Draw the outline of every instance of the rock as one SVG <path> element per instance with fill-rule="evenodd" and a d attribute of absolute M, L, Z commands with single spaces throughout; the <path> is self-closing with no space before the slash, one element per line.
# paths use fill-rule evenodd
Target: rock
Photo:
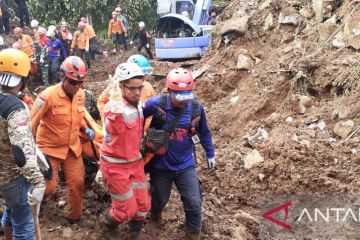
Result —
<path fill-rule="evenodd" d="M 259 6 L 259 10 L 263 10 L 269 7 L 270 7 L 270 5 L 272 1 L 273 0 L 266 0 Z"/>
<path fill-rule="evenodd" d="M 329 37 L 333 34 L 337 27 L 336 24 L 322 23 L 323 24 L 319 24 L 318 32 L 319 34 L 319 40 L 322 42 L 327 41 Z"/>
<path fill-rule="evenodd" d="M 238 57 L 236 68 L 237 66 L 237 69 L 242 70 L 250 70 L 252 69 L 254 65 L 254 61 L 248 56 L 243 54 L 240 54 Z"/>
<path fill-rule="evenodd" d="M 274 123 L 278 122 L 281 118 L 281 114 L 274 112 L 271 115 L 265 119 L 265 123 L 268 125 L 272 125 Z"/>
<path fill-rule="evenodd" d="M 299 96 L 299 102 L 298 109 L 298 113 L 303 114 L 306 112 L 307 107 L 309 107 L 311 102 L 311 98 L 308 96 Z"/>
<path fill-rule="evenodd" d="M 72 238 L 73 234 L 74 234 L 73 230 L 69 227 L 67 227 L 63 229 L 62 237 L 63 236 L 65 238 L 70 238 L 68 239 Z"/>
<path fill-rule="evenodd" d="M 293 122 L 293 118 L 290 116 L 288 117 L 287 117 L 285 121 L 287 124 L 291 124 Z"/>
<path fill-rule="evenodd" d="M 234 219 L 240 223 L 246 226 L 247 227 L 251 227 L 253 225 L 257 225 L 259 224 L 256 218 L 255 218 L 246 212 L 240 210 L 234 215 Z"/>
<path fill-rule="evenodd" d="M 240 17 L 230 18 L 230 19 L 221 23 L 217 26 L 216 27 L 217 30 L 220 35 L 223 36 L 231 32 L 236 32 L 240 34 L 244 34 L 248 29 L 248 24 L 250 17 L 248 16 L 242 16 Z"/>
<path fill-rule="evenodd" d="M 343 139 L 345 138 L 351 133 L 354 126 L 354 122 L 352 120 L 349 120 L 345 121 L 341 121 L 337 123 L 334 129 L 334 134 L 338 136 Z"/>
<path fill-rule="evenodd" d="M 346 44 L 343 38 L 344 38 L 344 36 L 343 32 L 339 32 L 339 33 L 335 35 L 333 42 L 332 40 L 332 45 L 336 48 L 342 48 L 346 47 Z"/>
<path fill-rule="evenodd" d="M 232 97 L 230 100 L 232 104 L 234 104 L 239 100 L 239 96 L 234 96 L 236 97 Z"/>
<path fill-rule="evenodd" d="M 66 201 L 62 200 L 60 200 L 58 204 L 59 207 L 64 207 L 66 203 Z"/>
<path fill-rule="evenodd" d="M 272 13 L 269 13 L 265 19 L 264 25 L 263 29 L 266 31 L 268 30 L 272 30 L 275 26 L 274 21 L 274 17 Z"/>
<path fill-rule="evenodd" d="M 346 44 L 347 47 L 352 47 L 356 49 L 360 49 L 360 13 L 356 12 L 358 13 L 353 14 L 345 23 L 344 30 L 344 40 Z"/>
<path fill-rule="evenodd" d="M 336 4 L 334 0 L 312 0 L 312 8 L 315 14 L 315 15 L 317 22 L 322 22 L 324 18 L 328 18 L 331 17 L 331 14 Z"/>
<path fill-rule="evenodd" d="M 262 174 L 258 174 L 260 175 L 258 176 L 260 181 L 264 181 L 263 180 L 265 177 L 265 175 L 261 173 Z"/>
<path fill-rule="evenodd" d="M 279 18 L 279 23 L 282 24 L 298 26 L 300 21 L 300 15 L 295 12 L 291 12 L 293 13 L 283 14 L 285 13 L 280 13 Z"/>
<path fill-rule="evenodd" d="M 252 150 L 251 152 L 244 157 L 244 167 L 245 169 L 249 169 L 258 164 L 263 162 L 264 160 L 264 159 L 261 155 L 257 150 Z"/>

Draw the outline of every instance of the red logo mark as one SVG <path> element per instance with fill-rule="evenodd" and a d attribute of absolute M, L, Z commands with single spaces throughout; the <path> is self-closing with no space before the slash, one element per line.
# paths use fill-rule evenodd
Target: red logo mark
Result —
<path fill-rule="evenodd" d="M 263 217 L 267 220 L 276 224 L 290 231 L 292 230 L 292 227 L 284 222 L 271 216 L 272 215 L 277 212 L 281 211 L 283 208 L 285 212 L 285 217 L 284 221 L 286 221 L 288 217 L 289 210 L 289 206 L 293 205 L 292 204 L 292 202 L 290 201 L 268 211 L 263 214 Z"/>
<path fill-rule="evenodd" d="M 177 42 L 175 41 L 177 40 L 171 39 L 163 39 L 160 41 L 164 48 L 165 47 L 170 47 Z"/>

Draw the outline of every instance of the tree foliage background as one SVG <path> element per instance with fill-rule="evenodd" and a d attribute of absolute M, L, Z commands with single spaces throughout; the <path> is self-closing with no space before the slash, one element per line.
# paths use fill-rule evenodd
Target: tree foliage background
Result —
<path fill-rule="evenodd" d="M 86 16 L 95 29 L 99 37 L 103 38 L 107 37 L 107 31 L 108 23 L 111 18 L 111 14 L 117 6 L 122 7 L 123 14 L 128 20 L 130 34 L 136 30 L 139 22 L 144 21 L 148 30 L 153 30 L 156 22 L 156 18 L 157 0 L 123 0 L 119 1 L 111 0 L 28 0 L 28 6 L 32 19 L 36 19 L 44 26 L 61 23 L 59 22 L 64 21 L 69 23 L 72 30 L 76 28 L 80 18 Z"/>

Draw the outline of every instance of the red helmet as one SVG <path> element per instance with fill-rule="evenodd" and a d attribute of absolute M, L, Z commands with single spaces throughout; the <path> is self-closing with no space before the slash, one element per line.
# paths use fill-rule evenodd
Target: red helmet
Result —
<path fill-rule="evenodd" d="M 195 86 L 195 84 L 191 73 L 189 70 L 182 68 L 175 68 L 168 73 L 166 83 L 166 87 L 167 87 L 172 90 L 179 91 L 192 91 Z"/>
<path fill-rule="evenodd" d="M 79 22 L 78 24 L 78 28 L 81 29 L 85 29 L 86 28 L 86 24 L 83 22 Z"/>
<path fill-rule="evenodd" d="M 18 27 L 15 27 L 13 31 L 14 34 L 22 34 L 22 28 Z"/>
<path fill-rule="evenodd" d="M 87 69 L 85 64 L 81 58 L 76 56 L 70 56 L 66 58 L 61 65 L 61 70 L 63 70 L 66 76 L 71 79 L 78 81 L 83 81 L 86 79 L 87 73 Z"/>
<path fill-rule="evenodd" d="M 82 17 L 80 21 L 80 22 L 87 23 L 87 18 L 86 17 Z"/>

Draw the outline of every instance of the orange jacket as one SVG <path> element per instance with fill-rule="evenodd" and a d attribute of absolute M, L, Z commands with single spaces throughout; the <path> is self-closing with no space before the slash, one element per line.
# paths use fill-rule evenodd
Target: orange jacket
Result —
<path fill-rule="evenodd" d="M 61 83 L 48 88 L 42 92 L 36 100 L 31 111 L 32 125 L 33 134 L 36 136 L 36 142 L 38 146 L 44 154 L 57 158 L 66 159 L 69 150 L 72 150 L 77 157 L 81 155 L 82 149 L 79 134 L 80 130 L 84 130 L 87 126 L 85 120 L 85 95 L 84 90 L 80 89 L 78 93 L 73 96 L 73 101 L 71 102 L 65 93 L 61 84 Z"/>
<path fill-rule="evenodd" d="M 74 33 L 74 35 L 73 40 L 71 46 L 71 48 L 74 48 L 76 44 L 78 49 L 82 49 L 89 50 L 89 38 L 90 40 L 88 33 L 85 31 L 83 31 L 83 32 L 79 30 Z"/>
<path fill-rule="evenodd" d="M 110 91 L 117 82 L 115 83 L 111 82 L 101 94 L 98 99 L 97 104 L 97 106 L 99 110 L 101 118 L 103 121 L 104 113 L 104 108 L 106 103 L 109 102 L 110 95 Z M 144 85 L 144 87 L 140 97 L 140 101 L 143 103 L 149 98 L 157 95 L 154 89 L 150 83 L 146 81 L 144 81 L 143 85 Z M 148 120 L 146 120 L 146 122 L 145 127 L 148 123 Z"/>
<path fill-rule="evenodd" d="M 32 58 L 34 54 L 33 42 L 32 38 L 28 35 L 24 34 L 23 33 L 21 37 L 18 41 L 19 45 L 19 49 L 26 53 L 29 57 L 30 58 Z"/>
<path fill-rule="evenodd" d="M 89 39 L 90 39 L 96 36 L 95 32 L 92 26 L 93 25 L 86 24 L 86 26 L 85 30 L 87 33 L 89 37 Z"/>
<path fill-rule="evenodd" d="M 121 20 L 113 19 L 112 18 L 109 22 L 108 31 L 108 37 L 110 38 L 112 34 L 116 34 L 117 33 L 121 34 L 123 32 L 127 33 L 126 32 L 125 26 L 123 24 Z"/>

